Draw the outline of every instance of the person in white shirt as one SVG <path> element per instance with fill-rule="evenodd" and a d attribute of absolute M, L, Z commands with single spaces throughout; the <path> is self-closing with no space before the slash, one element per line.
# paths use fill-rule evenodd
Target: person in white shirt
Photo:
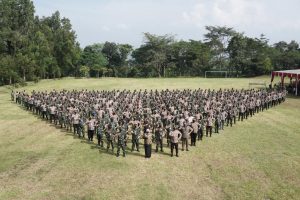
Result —
<path fill-rule="evenodd" d="M 93 120 L 90 116 L 89 119 L 86 123 L 88 128 L 88 139 L 89 141 L 93 141 L 93 139 L 95 128 L 95 122 L 96 122 L 94 118 Z"/>

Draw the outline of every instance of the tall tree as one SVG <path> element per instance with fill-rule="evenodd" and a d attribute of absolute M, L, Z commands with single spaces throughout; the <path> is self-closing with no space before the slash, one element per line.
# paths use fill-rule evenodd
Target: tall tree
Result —
<path fill-rule="evenodd" d="M 121 64 L 120 62 L 121 66 L 127 65 L 126 64 L 127 60 L 129 55 L 130 55 L 133 50 L 133 46 L 132 46 L 128 44 L 119 44 L 118 47 L 120 56 Z"/>
<path fill-rule="evenodd" d="M 113 72 L 113 76 L 124 76 L 124 74 L 120 73 L 119 72 L 126 63 L 127 59 L 131 52 L 132 52 L 133 48 L 131 45 L 127 44 L 117 44 L 113 42 L 105 42 L 105 43 L 102 50 L 103 55 L 105 56 L 108 62 L 108 66 L 111 71 Z"/>
<path fill-rule="evenodd" d="M 169 62 L 169 57 L 171 50 L 171 45 L 174 41 L 174 37 L 170 35 L 157 36 L 157 35 L 152 34 L 148 33 L 144 33 L 144 44 L 138 49 L 134 52 L 132 56 L 140 63 L 142 62 L 145 66 L 149 67 L 153 67 L 158 77 L 165 76 L 165 74 L 166 68 L 171 65 L 173 64 Z M 140 58 L 143 57 L 145 58 Z"/>
<path fill-rule="evenodd" d="M 270 58 L 270 48 L 268 44 L 268 41 L 262 34 L 260 38 L 252 38 L 246 37 L 241 34 L 233 37 L 229 43 L 227 50 L 229 54 L 230 60 L 230 66 L 233 66 L 237 73 L 241 75 L 252 76 L 260 75 L 268 73 L 272 70 L 272 64 Z"/>
<path fill-rule="evenodd" d="M 189 57 L 193 58 L 192 63 L 192 65 L 193 69 L 191 74 L 194 74 L 199 76 L 205 74 L 205 71 L 208 71 L 210 66 L 210 60 L 212 59 L 212 55 L 210 49 L 208 45 L 200 41 L 190 40 L 190 48 L 189 52 L 190 56 Z"/>
<path fill-rule="evenodd" d="M 28 0 L 2 0 L 0 3 L 0 37 L 1 41 L 0 52 L 5 58 L 5 55 L 13 57 L 14 60 L 16 60 L 14 68 L 19 71 L 18 76 L 22 76 L 23 80 L 26 81 L 26 75 L 32 76 L 32 74 L 28 74 L 33 72 L 30 68 L 32 67 L 31 56 L 32 56 L 29 48 L 30 44 L 30 36 L 32 32 L 32 28 L 34 23 L 34 7 L 32 1 Z"/>
<path fill-rule="evenodd" d="M 0 83 L 5 84 L 11 84 L 15 82 L 19 82 L 20 77 L 19 76 L 16 69 L 16 65 L 14 57 L 10 55 L 0 56 L 0 79 L 1 77 Z"/>
<path fill-rule="evenodd" d="M 81 60 L 80 63 L 89 67 L 90 69 L 95 71 L 98 78 L 100 77 L 100 73 L 106 70 L 105 69 L 105 68 L 108 63 L 107 59 L 106 59 L 102 53 L 103 45 L 101 44 L 94 44 L 92 45 L 86 46 L 83 51 L 81 56 Z"/>
<path fill-rule="evenodd" d="M 207 43 L 211 49 L 213 57 L 212 56 L 211 64 L 213 69 L 218 70 L 226 70 L 226 69 L 228 65 L 228 60 L 229 56 L 226 50 L 231 38 L 238 34 L 233 28 L 226 27 L 226 26 L 222 27 L 218 26 L 207 26 L 205 27 L 208 32 L 204 35 L 205 39 L 203 40 L 207 42 Z"/>
<path fill-rule="evenodd" d="M 244 74 L 246 67 L 247 63 L 246 65 L 247 59 L 246 61 L 247 53 L 246 55 L 247 47 L 247 39 L 241 34 L 238 35 L 234 36 L 230 41 L 227 48 L 227 52 L 229 53 L 229 57 L 230 61 L 229 65 L 230 67 L 228 68 L 230 72 L 231 75 L 234 70 L 236 75 L 240 74 Z"/>
<path fill-rule="evenodd" d="M 50 28 L 44 28 L 43 31 L 51 31 L 47 33 L 43 32 L 51 43 L 49 44 L 51 48 L 52 54 L 55 60 L 50 68 L 54 70 L 51 74 L 54 76 L 64 76 L 72 74 L 76 71 L 76 64 L 78 63 L 80 56 L 80 50 L 79 45 L 76 40 L 76 35 L 72 28 L 71 24 L 69 19 L 60 17 L 60 13 L 57 11 L 50 17 L 45 17 L 41 19 L 41 23 L 45 26 Z"/>
<path fill-rule="evenodd" d="M 184 41 L 174 42 L 172 45 L 172 62 L 174 62 L 176 66 L 176 69 L 174 69 L 175 74 L 181 76 L 183 75 L 188 76 L 192 76 L 201 75 L 207 70 L 209 66 L 210 54 L 210 50 L 208 46 L 200 41 L 191 40 L 189 41 Z"/>
<path fill-rule="evenodd" d="M 299 68 L 300 64 L 300 54 L 299 45 L 296 41 L 292 41 L 289 43 L 288 43 L 284 41 L 279 41 L 281 42 L 276 43 L 273 45 L 274 47 L 272 50 L 272 62 L 276 69 L 290 69 Z"/>

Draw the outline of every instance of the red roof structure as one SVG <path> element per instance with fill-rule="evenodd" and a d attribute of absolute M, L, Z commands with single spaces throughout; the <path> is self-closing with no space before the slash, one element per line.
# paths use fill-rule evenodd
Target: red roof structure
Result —
<path fill-rule="evenodd" d="M 277 71 L 273 71 L 271 75 L 271 82 L 273 82 L 275 76 L 277 76 L 281 77 L 281 83 L 283 86 L 284 82 L 284 79 L 285 77 L 294 78 L 296 79 L 296 96 L 297 94 L 298 88 L 298 84 L 300 77 L 300 69 L 295 69 L 293 70 L 289 70 Z"/>

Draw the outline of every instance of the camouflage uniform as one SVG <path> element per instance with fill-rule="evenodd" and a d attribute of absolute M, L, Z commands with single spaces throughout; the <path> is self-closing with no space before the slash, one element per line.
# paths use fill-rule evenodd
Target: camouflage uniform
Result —
<path fill-rule="evenodd" d="M 155 131 L 155 136 L 156 148 L 156 152 L 158 152 L 159 146 L 162 153 L 163 151 L 163 144 L 164 130 L 161 128 L 156 128 Z"/>
<path fill-rule="evenodd" d="M 123 125 L 121 128 L 120 133 L 118 135 L 117 150 L 117 158 L 120 154 L 120 149 L 122 149 L 123 153 L 123 157 L 127 156 L 126 155 L 125 148 L 126 130 L 126 127 Z"/>
<path fill-rule="evenodd" d="M 114 152 L 114 146 L 113 139 L 114 141 L 114 136 L 112 128 L 108 128 L 105 133 L 106 134 L 107 144 L 107 152 L 109 149 L 111 145 L 112 148 L 112 152 Z"/>
<path fill-rule="evenodd" d="M 104 128 L 102 123 L 101 121 L 98 125 L 97 129 L 97 133 L 98 145 L 102 147 L 103 147 L 104 143 L 103 142 L 103 136 Z"/>
<path fill-rule="evenodd" d="M 133 151 L 136 146 L 138 153 L 139 151 L 139 140 L 141 132 L 141 128 L 140 127 L 136 127 L 136 129 L 135 127 L 132 133 L 132 147 L 131 151 Z"/>

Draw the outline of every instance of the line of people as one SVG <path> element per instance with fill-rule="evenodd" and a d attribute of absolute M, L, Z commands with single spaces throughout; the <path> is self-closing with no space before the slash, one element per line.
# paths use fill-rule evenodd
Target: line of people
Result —
<path fill-rule="evenodd" d="M 117 146 L 117 151 L 116 156 L 120 156 L 121 149 L 124 157 L 126 156 L 126 150 L 127 142 L 131 135 L 131 151 L 140 151 L 140 139 L 144 140 L 145 157 L 150 159 L 152 150 L 152 143 L 155 142 L 155 152 L 164 151 L 164 140 L 166 140 L 168 146 L 171 150 L 171 155 L 179 156 L 179 144 L 181 141 L 181 150 L 189 151 L 189 146 L 196 146 L 196 141 L 203 139 L 204 131 L 207 138 L 211 137 L 213 132 L 218 133 L 226 126 L 231 126 L 236 123 L 279 104 L 285 100 L 286 94 L 286 90 L 268 90 L 264 89 L 256 90 L 252 89 L 246 90 L 223 89 L 217 90 L 205 90 L 201 89 L 193 90 L 161 90 L 136 90 L 132 91 L 126 90 L 99 91 L 77 90 L 70 91 L 64 90 L 61 91 L 53 90 L 49 92 L 32 91 L 30 94 L 23 91 L 12 92 L 11 96 L 12 100 L 29 110 L 56 125 L 71 131 L 84 139 L 86 131 L 89 142 L 93 142 L 94 136 L 96 135 L 99 147 L 104 147 L 104 140 L 106 143 L 106 151 L 110 150 L 114 153 L 115 146 Z"/>

